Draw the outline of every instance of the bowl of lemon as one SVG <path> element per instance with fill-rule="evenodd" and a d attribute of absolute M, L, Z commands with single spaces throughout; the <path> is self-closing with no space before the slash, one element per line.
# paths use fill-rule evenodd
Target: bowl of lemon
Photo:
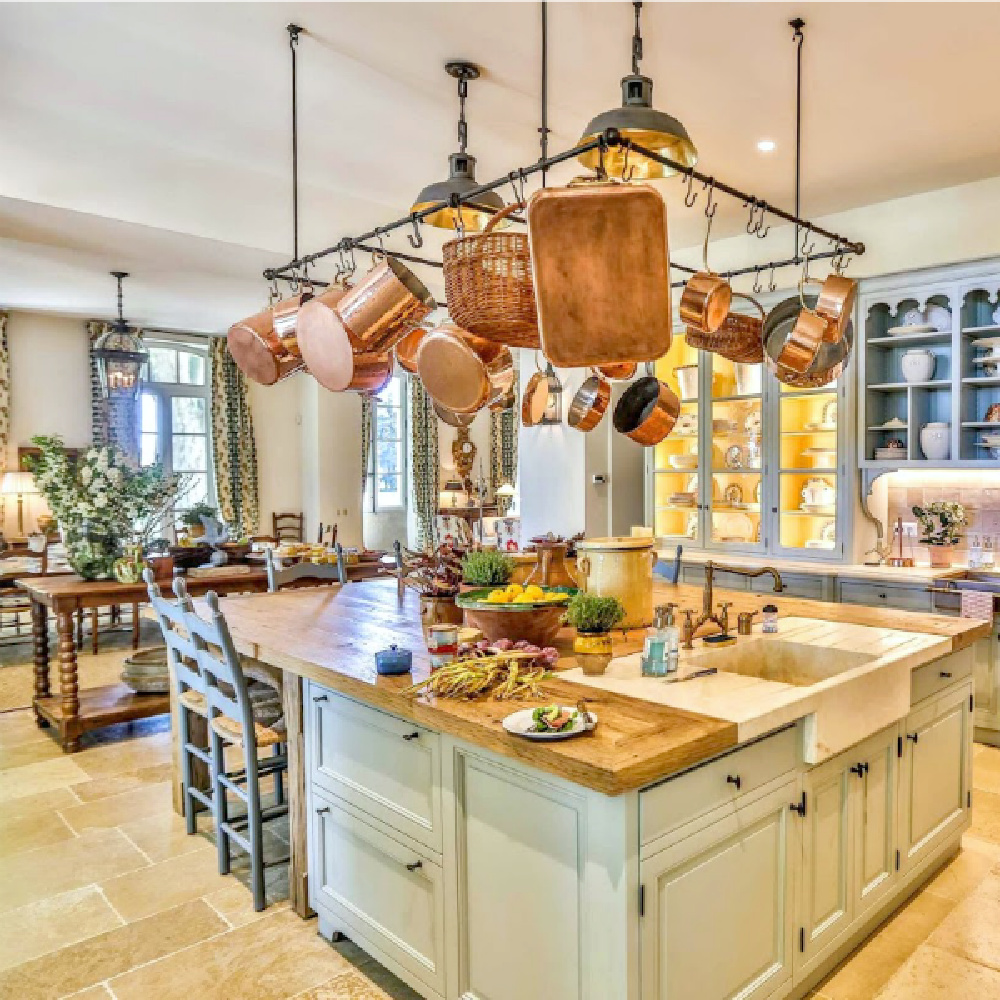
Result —
<path fill-rule="evenodd" d="M 458 595 L 455 602 L 463 611 L 465 625 L 481 630 L 485 638 L 491 642 L 504 638 L 516 641 L 521 639 L 543 647 L 551 644 L 561 625 L 561 619 L 570 597 L 577 591 L 573 588 L 529 586 L 511 584 L 505 587 L 474 589 Z"/>

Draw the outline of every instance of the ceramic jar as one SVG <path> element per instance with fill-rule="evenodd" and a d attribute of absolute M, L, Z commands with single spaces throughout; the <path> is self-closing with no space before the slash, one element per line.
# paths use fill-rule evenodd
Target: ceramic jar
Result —
<path fill-rule="evenodd" d="M 933 377 L 936 364 L 936 356 L 929 350 L 925 348 L 915 348 L 906 351 L 903 355 L 901 361 L 901 368 L 904 379 L 910 383 L 917 383 L 930 381 Z"/>
<path fill-rule="evenodd" d="M 748 395 L 759 395 L 762 390 L 762 364 L 735 363 L 735 377 L 737 394 L 741 396 Z"/>
<path fill-rule="evenodd" d="M 950 458 L 950 425 L 945 422 L 932 422 L 924 425 L 920 432 L 920 446 L 925 458 L 930 461 L 944 461 Z"/>
<path fill-rule="evenodd" d="M 680 398 L 685 401 L 690 401 L 698 399 L 698 378 L 699 372 L 697 364 L 675 367 L 674 374 L 677 379 Z"/>
<path fill-rule="evenodd" d="M 624 630 L 650 626 L 653 622 L 653 567 L 658 560 L 654 547 L 654 539 L 647 537 L 610 537 L 586 539 L 578 543 L 577 568 L 578 585 L 581 590 L 594 596 L 618 598 L 625 610 L 625 619 L 619 624 Z"/>
<path fill-rule="evenodd" d="M 579 633 L 574 639 L 573 648 L 576 659 L 585 675 L 596 676 L 604 673 L 613 656 L 613 648 L 610 633 Z"/>

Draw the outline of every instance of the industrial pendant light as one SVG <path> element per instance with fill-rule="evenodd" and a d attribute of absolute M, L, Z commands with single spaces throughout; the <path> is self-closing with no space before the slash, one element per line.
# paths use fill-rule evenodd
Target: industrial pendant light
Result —
<path fill-rule="evenodd" d="M 621 79 L 622 106 L 598 115 L 585 128 L 581 142 L 596 139 L 608 129 L 616 129 L 622 136 L 675 161 L 687 168 L 694 167 L 698 158 L 697 151 L 683 125 L 670 115 L 652 108 L 653 80 L 639 73 L 639 62 L 643 55 L 640 21 L 641 2 L 634 2 L 635 24 L 632 47 L 632 73 Z M 615 146 L 604 151 L 603 166 L 609 176 L 623 176 L 627 166 L 631 178 L 655 178 L 671 174 L 676 171 L 657 162 L 635 154 L 628 156 L 628 150 Z M 601 149 L 592 149 L 579 155 L 578 160 L 590 169 L 598 170 L 602 164 Z"/>
<path fill-rule="evenodd" d="M 478 186 L 475 175 L 476 158 L 466 152 L 467 140 L 467 128 L 465 109 L 469 81 L 480 77 L 480 69 L 472 63 L 457 61 L 446 63 L 446 72 L 458 81 L 458 93 L 460 101 L 460 114 L 458 124 L 459 151 L 449 156 L 449 175 L 447 180 L 432 183 L 421 190 L 411 208 L 411 212 L 420 211 L 437 202 L 450 202 L 454 195 L 463 196 Z M 449 205 L 424 217 L 423 223 L 439 228 L 453 228 L 473 232 L 481 231 L 491 216 L 504 207 L 503 199 L 491 190 L 476 197 L 475 204 L 462 204 L 456 208 Z"/>
<path fill-rule="evenodd" d="M 148 359 L 148 353 L 144 348 L 135 328 L 129 326 L 123 316 L 122 280 L 130 275 L 125 272 L 110 272 L 117 281 L 118 317 L 95 343 L 92 352 L 96 359 L 102 391 L 105 398 L 116 397 L 137 397 L 141 379 L 141 369 Z"/>
<path fill-rule="evenodd" d="M 562 420 L 562 401 L 563 387 L 550 361 L 547 366 L 545 373 L 548 393 L 545 410 L 540 422 L 542 424 L 560 424 Z"/>

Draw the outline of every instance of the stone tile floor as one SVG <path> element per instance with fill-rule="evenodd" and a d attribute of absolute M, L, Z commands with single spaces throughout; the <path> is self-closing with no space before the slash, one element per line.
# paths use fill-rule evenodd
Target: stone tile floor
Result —
<path fill-rule="evenodd" d="M 36 728 L 30 710 L 0 711 L 0 976 L 0 998 L 27 1000 L 73 996 L 85 1000 L 235 1000 L 414 1000 L 415 994 L 349 942 L 333 947 L 317 936 L 315 920 L 304 922 L 288 909 L 286 868 L 269 869 L 269 908 L 260 915 L 253 910 L 244 872 L 220 878 L 213 844 L 207 836 L 188 837 L 171 807 L 168 729 L 165 718 L 88 735 L 83 752 L 65 757 L 49 734 Z M 812 996 L 821 1000 L 935 1000 L 1000 997 L 1000 750 L 977 746 L 974 759 L 974 817 L 959 856 L 821 984 Z M 272 848 L 280 853 L 287 831 L 272 830 Z"/>

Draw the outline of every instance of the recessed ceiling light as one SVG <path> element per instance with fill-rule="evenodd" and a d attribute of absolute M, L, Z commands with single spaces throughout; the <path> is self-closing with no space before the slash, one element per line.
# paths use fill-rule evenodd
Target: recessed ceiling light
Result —
<path fill-rule="evenodd" d="M 776 148 L 776 143 L 774 140 L 766 139 L 761 140 L 756 143 L 758 151 L 765 153 L 773 152 Z"/>

